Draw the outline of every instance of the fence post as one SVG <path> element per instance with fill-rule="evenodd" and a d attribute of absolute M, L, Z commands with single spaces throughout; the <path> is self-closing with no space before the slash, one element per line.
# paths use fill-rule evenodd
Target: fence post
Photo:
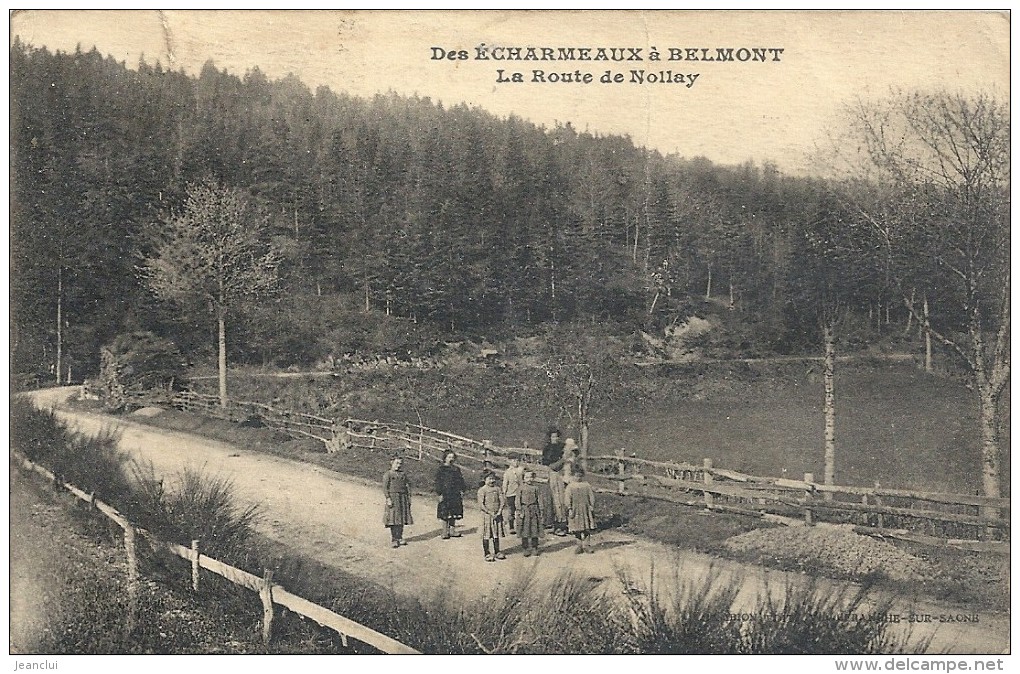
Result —
<path fill-rule="evenodd" d="M 617 460 L 617 475 L 621 478 L 618 482 L 618 492 L 621 494 L 625 494 L 626 490 L 626 480 L 622 479 L 625 475 L 626 467 L 623 458 L 625 451 L 626 450 L 622 448 L 616 452 Z"/>
<path fill-rule="evenodd" d="M 192 584 L 193 590 L 197 592 L 199 588 L 200 553 L 199 548 L 199 540 L 193 539 L 191 543 Z"/>
<path fill-rule="evenodd" d="M 127 579 L 128 613 L 125 629 L 128 635 L 133 633 L 136 626 L 138 606 L 138 570 L 136 550 L 136 537 L 134 528 L 130 523 L 124 522 L 124 538 L 127 563 Z"/>
<path fill-rule="evenodd" d="M 882 513 L 878 511 L 877 516 L 877 526 L 879 529 L 884 528 L 884 518 Z M 876 493 L 874 499 L 876 507 L 882 507 L 882 502 L 881 497 Z M 875 480 L 874 487 L 876 491 L 880 489 L 880 482 Z"/>
<path fill-rule="evenodd" d="M 492 449 L 492 444 L 491 440 L 484 440 L 483 443 L 483 470 L 491 470 L 490 453 Z"/>
<path fill-rule="evenodd" d="M 88 511 L 93 514 L 96 510 L 96 506 L 95 504 L 96 500 L 94 491 L 90 491 L 88 499 Z"/>
<path fill-rule="evenodd" d="M 264 576 L 263 582 L 259 590 L 259 595 L 263 605 L 264 617 L 263 615 L 262 635 L 263 643 L 268 646 L 271 640 L 273 616 L 272 587 L 273 570 L 266 570 Z"/>
<path fill-rule="evenodd" d="M 812 512 L 810 507 L 810 503 L 813 497 L 811 487 L 805 489 L 804 498 L 805 505 L 803 513 L 805 524 L 810 527 L 813 523 Z M 813 473 L 804 473 L 804 482 L 810 484 L 814 482 L 814 478 Z"/>
<path fill-rule="evenodd" d="M 703 483 L 707 486 L 711 486 L 713 483 L 713 478 L 710 472 L 713 466 L 713 462 L 711 458 L 703 458 Z M 706 507 L 711 508 L 713 504 L 713 496 L 708 490 L 703 492 Z"/>
<path fill-rule="evenodd" d="M 424 429 L 418 424 L 418 460 L 422 461 L 424 457 L 424 451 L 423 447 L 424 443 Z"/>

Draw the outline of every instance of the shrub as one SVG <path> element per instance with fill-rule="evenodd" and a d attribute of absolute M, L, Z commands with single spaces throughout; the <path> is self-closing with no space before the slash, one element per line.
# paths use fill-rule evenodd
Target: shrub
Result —
<path fill-rule="evenodd" d="M 67 443 L 70 433 L 65 424 L 58 419 L 54 409 L 44 410 L 39 408 L 28 398 L 18 396 L 11 398 L 10 417 L 10 437 L 12 446 L 18 449 L 34 462 L 49 464 L 49 458 Z"/>
<path fill-rule="evenodd" d="M 247 558 L 246 548 L 254 536 L 254 527 L 259 517 L 259 507 L 254 505 L 244 508 L 237 505 L 233 484 L 226 478 L 206 474 L 203 470 L 187 468 L 175 475 L 168 490 L 165 480 L 157 477 L 151 462 L 143 465 L 134 464 L 134 473 L 136 494 L 128 513 L 158 538 L 187 545 L 191 540 L 199 540 L 203 553 L 227 562 L 239 561 Z"/>
<path fill-rule="evenodd" d="M 594 586 L 590 578 L 570 573 L 560 573 L 548 587 L 533 586 L 529 595 L 520 605 L 528 608 L 524 644 L 520 652 L 530 653 L 571 654 L 607 654 L 629 651 L 628 623 L 616 598 L 609 595 L 602 588 Z"/>
<path fill-rule="evenodd" d="M 870 585 L 854 586 L 850 584 L 810 579 L 802 583 L 786 580 L 777 593 L 766 584 L 766 591 L 753 608 L 741 608 L 737 603 L 738 595 L 744 584 L 744 575 L 734 573 L 723 575 L 711 568 L 701 579 L 680 583 L 682 568 L 678 563 L 672 570 L 675 592 L 668 597 L 650 581 L 645 589 L 624 574 L 620 578 L 628 590 L 627 603 L 631 614 L 635 648 L 640 653 L 761 654 L 860 654 L 901 653 L 908 650 L 909 633 L 899 638 L 891 634 L 888 617 L 897 599 L 891 595 L 875 599 Z M 911 649 L 915 652 L 924 652 L 930 643 L 929 639 L 920 641 Z"/>
<path fill-rule="evenodd" d="M 681 566 L 678 562 L 672 569 L 673 593 L 667 596 L 655 584 L 653 567 L 647 590 L 642 590 L 624 574 L 620 579 L 628 590 L 626 597 L 632 615 L 635 647 L 639 652 L 655 654 L 733 654 L 741 652 L 741 631 L 739 623 L 730 619 L 730 614 L 742 583 L 737 579 L 723 579 L 718 571 L 710 568 L 708 573 L 696 580 L 682 580 Z"/>
<path fill-rule="evenodd" d="M 900 653 L 907 650 L 906 638 L 898 639 L 891 634 L 886 616 L 892 612 L 894 599 L 890 596 L 872 603 L 871 585 L 829 584 L 812 577 L 807 583 L 796 585 L 788 582 L 783 588 L 781 602 L 770 591 L 760 600 L 756 618 L 745 636 L 745 649 L 754 654 L 875 654 Z M 919 643 L 915 651 L 924 653 L 930 640 Z"/>
<path fill-rule="evenodd" d="M 187 379 L 185 361 L 173 342 L 161 338 L 150 332 L 139 331 L 120 335 L 101 349 L 101 367 L 92 390 L 99 395 L 109 409 L 122 409 L 132 396 L 149 394 L 166 395 L 172 391 L 182 388 Z"/>

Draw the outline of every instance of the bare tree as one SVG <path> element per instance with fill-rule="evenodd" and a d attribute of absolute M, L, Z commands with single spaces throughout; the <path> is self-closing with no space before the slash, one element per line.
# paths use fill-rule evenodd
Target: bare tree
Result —
<path fill-rule="evenodd" d="M 792 299 L 805 328 L 817 331 L 823 345 L 824 485 L 836 484 L 837 439 L 836 430 L 837 397 L 836 392 L 836 359 L 840 341 L 852 328 L 854 311 L 864 304 L 868 288 L 876 276 L 873 250 L 868 237 L 860 236 L 859 229 L 850 222 L 845 208 L 823 195 L 812 217 L 800 227 L 797 242 L 798 265 L 791 270 L 789 281 Z"/>
<path fill-rule="evenodd" d="M 613 399 L 620 373 L 623 348 L 602 325 L 563 324 L 550 328 L 545 337 L 541 366 L 546 374 L 545 405 L 548 412 L 556 416 L 564 415 L 575 424 L 578 430 L 582 463 L 585 467 L 589 453 L 590 426 L 604 406 Z"/>
<path fill-rule="evenodd" d="M 215 315 L 218 329 L 218 362 L 220 403 L 227 406 L 226 368 L 226 324 L 228 315 L 245 298 L 274 292 L 278 282 L 279 254 L 268 241 L 266 217 L 242 190 L 204 184 L 190 186 L 182 212 L 166 218 L 157 234 L 157 244 L 154 255 L 145 261 L 141 273 L 156 296 L 181 303 L 203 303 Z"/>
<path fill-rule="evenodd" d="M 940 92 L 936 93 L 895 93 L 883 101 L 859 103 L 849 111 L 849 143 L 843 143 L 844 157 L 857 166 L 848 195 L 861 217 L 883 242 L 890 275 L 911 315 L 929 330 L 932 337 L 962 361 L 978 398 L 982 439 L 982 483 L 984 496 L 1000 496 L 999 400 L 1010 375 L 1009 223 L 1010 141 L 1008 106 L 991 95 L 968 96 Z"/>

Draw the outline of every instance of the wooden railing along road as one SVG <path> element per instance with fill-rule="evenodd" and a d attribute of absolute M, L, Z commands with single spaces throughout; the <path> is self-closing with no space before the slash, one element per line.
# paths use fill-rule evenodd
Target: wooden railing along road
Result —
<path fill-rule="evenodd" d="M 138 560 L 136 542 L 139 536 L 144 538 L 153 549 L 158 549 L 191 562 L 193 591 L 199 589 L 201 568 L 218 575 L 230 582 L 255 592 L 259 595 L 263 607 L 262 638 L 265 644 L 269 644 L 273 634 L 274 604 L 282 606 L 297 614 L 335 631 L 340 635 L 342 644 L 346 647 L 350 638 L 369 645 L 386 654 L 417 654 L 417 650 L 303 598 L 289 592 L 273 581 L 271 570 L 261 577 L 200 553 L 200 541 L 191 541 L 191 547 L 159 540 L 146 530 L 136 526 L 114 508 L 71 484 L 64 482 L 51 472 L 15 451 L 13 455 L 24 469 L 38 473 L 57 488 L 66 490 L 115 523 L 123 530 L 127 565 L 127 584 L 128 614 L 126 624 L 127 634 L 133 632 L 137 620 L 139 585 Z"/>
<path fill-rule="evenodd" d="M 823 522 L 849 525 L 861 533 L 881 535 L 935 545 L 946 545 L 977 550 L 1007 550 L 1010 527 L 1010 499 L 886 488 L 877 483 L 872 487 L 818 484 L 810 472 L 801 479 L 756 476 L 716 467 L 710 457 L 699 464 L 653 461 L 619 453 L 612 455 L 594 455 L 586 458 L 589 481 L 601 492 L 647 498 L 786 522 L 796 519 L 808 524 Z M 449 449 L 478 468 L 501 471 L 513 455 L 528 463 L 536 463 L 542 452 L 530 447 L 503 447 L 420 425 L 353 419 L 337 420 L 278 409 L 259 403 L 233 401 L 224 409 L 216 396 L 184 392 L 175 395 L 171 404 L 178 408 L 240 423 L 257 417 L 260 423 L 296 437 L 317 438 L 330 453 L 355 448 L 402 453 L 440 460 Z"/>

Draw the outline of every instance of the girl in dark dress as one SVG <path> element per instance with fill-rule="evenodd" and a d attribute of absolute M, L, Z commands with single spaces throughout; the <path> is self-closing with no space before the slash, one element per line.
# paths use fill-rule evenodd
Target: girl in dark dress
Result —
<path fill-rule="evenodd" d="M 443 464 L 438 467 L 435 478 L 435 490 L 439 497 L 439 502 L 437 508 L 437 518 L 444 522 L 443 539 L 462 536 L 455 528 L 455 522 L 463 517 L 463 492 L 466 486 L 461 470 L 454 463 L 456 457 L 454 452 L 448 450 L 444 455 Z"/>

